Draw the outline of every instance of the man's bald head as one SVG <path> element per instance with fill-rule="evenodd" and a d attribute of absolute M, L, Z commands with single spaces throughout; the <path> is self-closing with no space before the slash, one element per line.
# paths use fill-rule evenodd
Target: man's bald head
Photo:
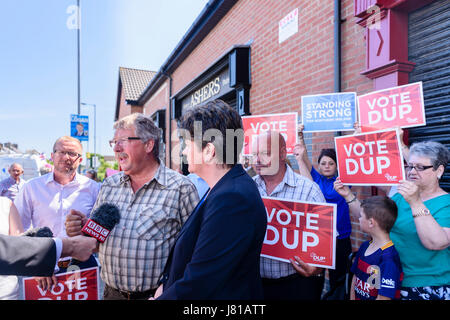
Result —
<path fill-rule="evenodd" d="M 72 176 L 76 171 L 82 160 L 82 147 L 81 143 L 78 139 L 68 136 L 64 136 L 58 139 L 57 139 L 53 147 L 53 152 L 51 156 L 54 166 L 54 175 L 58 176 L 56 179 L 59 179 L 59 174 L 72 177 Z"/>
<path fill-rule="evenodd" d="M 14 163 L 10 165 L 8 171 L 11 177 L 12 178 L 17 181 L 20 179 L 20 174 L 21 176 L 24 172 L 22 165 L 18 163 Z"/>
<path fill-rule="evenodd" d="M 79 153 L 81 154 L 83 149 L 81 142 L 77 139 L 69 136 L 62 136 L 55 141 L 53 148 L 53 152 L 56 151 L 59 145 L 65 142 L 70 142 L 78 145 L 79 149 Z"/>
<path fill-rule="evenodd" d="M 286 142 L 283 136 L 277 131 L 268 130 L 263 132 L 257 136 L 257 138 L 265 141 L 270 145 L 273 140 L 274 144 L 274 147 L 278 149 L 280 152 L 284 149 L 285 151 L 286 147 Z"/>
<path fill-rule="evenodd" d="M 16 163 L 13 163 L 9 166 L 9 170 L 15 169 L 19 169 L 19 170 L 23 171 L 23 168 L 21 164 L 14 162 Z"/>

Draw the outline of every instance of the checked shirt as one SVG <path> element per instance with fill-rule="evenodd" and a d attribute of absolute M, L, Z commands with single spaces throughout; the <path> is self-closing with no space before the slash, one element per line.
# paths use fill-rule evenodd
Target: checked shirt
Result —
<path fill-rule="evenodd" d="M 130 178 L 121 171 L 105 180 L 99 193 L 94 209 L 104 203 L 110 203 L 118 206 L 121 216 L 120 222 L 117 224 L 99 250 L 99 259 L 102 266 L 101 274 L 103 279 L 108 286 L 119 290 L 135 292 L 141 292 L 156 288 L 159 277 L 163 270 L 171 248 L 175 241 L 178 233 L 184 223 L 195 207 L 199 199 L 196 189 L 190 180 L 172 170 L 167 168 L 161 163 L 155 174 L 154 178 L 149 181 L 135 193 L 132 191 Z"/>

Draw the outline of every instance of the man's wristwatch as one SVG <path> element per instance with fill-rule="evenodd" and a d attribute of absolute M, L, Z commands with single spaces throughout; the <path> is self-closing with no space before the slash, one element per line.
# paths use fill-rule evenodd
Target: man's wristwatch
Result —
<path fill-rule="evenodd" d="M 413 210 L 413 218 L 419 217 L 422 216 L 426 216 L 431 215 L 430 210 L 426 208 L 422 208 L 420 209 L 415 212 Z"/>

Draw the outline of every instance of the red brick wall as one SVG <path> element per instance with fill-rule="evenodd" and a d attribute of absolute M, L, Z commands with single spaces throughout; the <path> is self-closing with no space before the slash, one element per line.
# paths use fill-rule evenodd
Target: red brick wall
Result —
<path fill-rule="evenodd" d="M 144 113 L 147 115 L 151 115 L 156 111 L 161 109 L 165 109 L 168 105 L 169 101 L 169 82 L 167 79 L 159 88 L 151 98 L 145 102 L 144 107 Z"/>
<path fill-rule="evenodd" d="M 118 119 L 120 119 L 124 117 L 133 113 L 141 113 L 144 111 L 143 110 L 142 106 L 137 106 L 126 103 L 124 94 L 123 90 L 123 86 L 120 93 L 120 106 Z"/>
<path fill-rule="evenodd" d="M 169 107 L 170 109 L 169 100 L 170 96 L 169 87 L 169 80 L 166 80 L 158 89 L 149 100 L 146 101 L 143 107 L 143 113 L 150 116 L 158 110 L 165 109 L 166 111 L 166 128 L 170 128 L 169 127 Z M 168 129 L 166 129 L 165 133 L 166 135 L 165 139 L 166 143 L 166 162 L 165 160 L 166 165 L 169 164 L 169 154 L 168 150 L 169 146 L 168 142 L 170 138 L 170 133 Z M 176 128 L 176 122 L 172 122 L 172 128 Z"/>
<path fill-rule="evenodd" d="M 252 40 L 251 51 L 251 70 L 252 86 L 250 92 L 250 106 L 252 114 L 258 114 L 291 111 L 300 111 L 301 96 L 307 94 L 313 94 L 333 92 L 333 3 L 329 1 L 314 0 L 310 1 L 270 1 L 262 5 L 259 1 L 243 0 L 237 3 L 184 62 L 173 74 L 173 92 L 176 93 L 194 78 L 200 74 L 220 56 L 229 50 L 234 44 L 245 44 Z M 278 42 L 278 22 L 295 8 L 299 8 L 299 32 L 280 44 Z M 314 158 L 322 148 L 333 146 L 332 134 L 319 134 L 320 138 L 314 145 Z"/>
<path fill-rule="evenodd" d="M 250 92 L 250 109 L 253 114 L 273 113 L 295 111 L 300 112 L 301 96 L 309 94 L 329 93 L 334 91 L 333 74 L 333 1 L 314 0 L 308 1 L 265 1 L 263 6 L 260 1 L 248 0 L 240 0 L 185 60 L 172 75 L 173 81 L 172 95 L 176 94 L 234 45 L 251 43 L 251 72 L 252 86 Z M 365 68 L 366 54 L 365 50 L 364 29 L 357 24 L 354 15 L 354 0 L 343 0 L 341 12 L 343 21 L 342 26 L 342 91 L 355 91 L 359 94 L 371 91 L 373 87 L 372 81 L 360 74 Z M 278 43 L 278 22 L 295 8 L 299 8 L 299 31 L 282 43 Z M 334 133 L 313 134 L 312 143 L 312 161 L 316 164 L 318 154 L 322 148 L 334 147 Z M 145 113 L 150 114 L 158 109 L 169 106 L 168 95 L 161 91 L 145 104 Z M 352 236 L 355 249 L 365 236 L 359 233 L 358 218 L 352 217 L 354 231 Z M 354 188 L 353 190 L 366 195 L 370 194 L 369 188 Z"/>
<path fill-rule="evenodd" d="M 130 114 L 129 105 L 128 107 L 125 101 L 125 98 L 123 88 L 121 85 L 120 98 L 120 103 L 118 119 Z"/>

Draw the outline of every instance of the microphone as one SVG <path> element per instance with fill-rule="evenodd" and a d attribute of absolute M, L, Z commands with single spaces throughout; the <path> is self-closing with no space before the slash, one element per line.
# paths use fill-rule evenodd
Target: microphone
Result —
<path fill-rule="evenodd" d="M 22 232 L 22 236 L 35 237 L 48 237 L 53 238 L 53 233 L 50 228 L 45 226 L 46 227 L 39 227 L 30 229 L 23 233 Z"/>
<path fill-rule="evenodd" d="M 97 208 L 92 214 L 81 230 L 85 235 L 95 238 L 99 242 L 103 243 L 117 223 L 120 221 L 120 212 L 117 206 L 112 204 L 104 203 Z M 72 258 L 71 265 L 81 263 L 77 260 Z"/>
<path fill-rule="evenodd" d="M 105 203 L 101 205 L 93 212 L 81 231 L 87 235 L 96 238 L 99 242 L 103 243 L 106 239 L 109 234 L 115 226 L 120 220 L 120 213 L 118 207 L 112 204 Z"/>

